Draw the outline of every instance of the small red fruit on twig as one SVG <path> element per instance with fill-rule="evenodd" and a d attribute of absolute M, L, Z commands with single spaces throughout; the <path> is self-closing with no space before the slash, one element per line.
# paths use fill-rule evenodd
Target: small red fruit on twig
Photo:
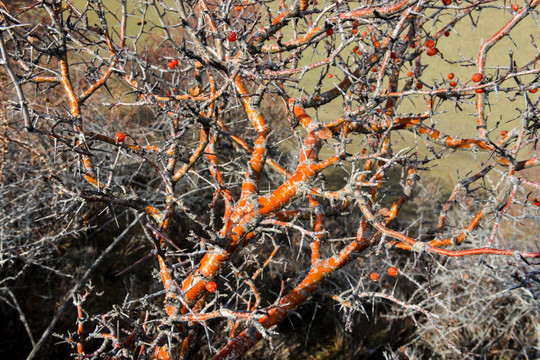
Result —
<path fill-rule="evenodd" d="M 512 4 L 512 8 L 516 13 L 519 9 L 519 5 L 517 4 Z"/>
<path fill-rule="evenodd" d="M 228 36 L 227 39 L 230 42 L 235 42 L 237 39 L 237 33 L 235 31 L 231 31 Z"/>
<path fill-rule="evenodd" d="M 169 61 L 167 65 L 170 69 L 174 69 L 178 64 L 179 63 L 178 60 L 174 59 L 170 61 Z"/>
<path fill-rule="evenodd" d="M 330 36 L 333 35 L 334 31 L 333 28 L 330 28 L 326 30 L 326 35 Z"/>
<path fill-rule="evenodd" d="M 532 201 L 535 206 L 540 207 L 540 198 L 534 198 Z"/>
<path fill-rule="evenodd" d="M 451 87 L 454 87 L 458 84 L 454 81 L 451 81 L 450 84 Z"/>
<path fill-rule="evenodd" d="M 115 139 L 117 143 L 121 143 L 124 142 L 126 137 L 124 133 L 122 132 L 117 132 L 115 136 Z"/>
<path fill-rule="evenodd" d="M 393 267 L 389 267 L 387 271 L 390 276 L 397 276 L 398 272 L 398 269 L 397 268 L 392 266 Z"/>
<path fill-rule="evenodd" d="M 448 75 L 448 79 L 452 80 L 454 77 L 454 73 L 449 73 Z"/>
<path fill-rule="evenodd" d="M 437 54 L 438 52 L 439 51 L 435 48 L 428 48 L 426 52 L 427 55 L 429 56 L 433 56 Z"/>
<path fill-rule="evenodd" d="M 538 92 L 538 88 L 532 88 L 534 89 L 529 89 L 529 93 L 535 94 L 534 93 Z"/>
<path fill-rule="evenodd" d="M 477 94 L 478 93 L 479 94 L 484 93 L 484 89 L 483 88 L 479 88 L 475 90 Z"/>
<path fill-rule="evenodd" d="M 380 278 L 379 274 L 376 272 L 372 272 L 370 275 L 370 279 L 374 282 L 378 282 Z"/>
<path fill-rule="evenodd" d="M 479 73 L 475 73 L 472 77 L 472 79 L 473 81 L 478 83 L 478 82 L 482 81 L 483 77 L 483 75 Z"/>
<path fill-rule="evenodd" d="M 426 39 L 425 45 L 429 48 L 434 48 L 435 46 L 435 41 L 432 39 L 428 39 L 427 41 Z"/>
<path fill-rule="evenodd" d="M 216 282 L 212 281 L 209 281 L 205 286 L 206 290 L 211 293 L 213 293 L 217 290 L 217 286 Z"/>

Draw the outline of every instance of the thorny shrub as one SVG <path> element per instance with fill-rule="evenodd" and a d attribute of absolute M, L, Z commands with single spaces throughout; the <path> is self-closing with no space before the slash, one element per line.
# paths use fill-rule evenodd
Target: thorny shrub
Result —
<path fill-rule="evenodd" d="M 327 356 L 444 357 L 538 357 L 538 281 L 540 185 L 538 178 L 539 82 L 538 1 L 290 1 L 234 0 L 80 1 L 40 0 L 0 3 L 2 139 L 0 176 L 1 296 L 7 327 L 2 351 L 21 358 L 54 357 L 69 351 L 74 358 L 238 358 L 253 348 L 251 357 Z M 341 314 L 343 327 L 333 321 L 325 333 L 321 313 Z M 474 38 L 486 23 L 484 39 Z M 362 335 L 347 342 L 348 332 Z"/>

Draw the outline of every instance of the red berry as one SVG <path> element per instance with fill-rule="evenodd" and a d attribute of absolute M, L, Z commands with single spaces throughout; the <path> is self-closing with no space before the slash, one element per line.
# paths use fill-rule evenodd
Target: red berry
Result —
<path fill-rule="evenodd" d="M 170 69 L 174 69 L 178 64 L 179 63 L 178 60 L 174 59 L 170 61 L 169 61 L 167 65 Z"/>
<path fill-rule="evenodd" d="M 372 72 L 375 72 L 373 73 L 377 72 L 377 67 L 375 66 L 372 67 Z"/>
<path fill-rule="evenodd" d="M 359 26 L 359 22 L 356 20 L 354 20 L 352 26 L 354 27 L 352 28 L 357 28 Z"/>
<path fill-rule="evenodd" d="M 353 35 L 357 35 L 358 31 L 357 29 L 352 29 L 352 33 Z"/>
<path fill-rule="evenodd" d="M 479 73 L 475 73 L 472 77 L 472 79 L 474 82 L 478 82 L 482 81 L 483 77 L 483 75 Z"/>
<path fill-rule="evenodd" d="M 327 76 L 328 78 L 332 78 L 333 76 L 333 74 L 332 73 L 328 73 Z"/>
<path fill-rule="evenodd" d="M 415 48 L 416 46 L 415 42 L 414 44 L 413 42 L 410 46 L 411 48 Z"/>
<path fill-rule="evenodd" d="M 452 0 L 442 0 L 442 3 L 447 6 L 451 4 L 452 2 Z"/>
<path fill-rule="evenodd" d="M 484 89 L 483 88 L 479 88 L 474 91 L 479 94 L 484 93 Z"/>
<path fill-rule="evenodd" d="M 237 33 L 235 31 L 231 31 L 228 36 L 227 39 L 227 40 L 231 42 L 235 42 L 237 39 Z"/>
<path fill-rule="evenodd" d="M 434 48 L 435 46 L 435 41 L 432 39 L 428 39 L 427 41 L 426 39 L 425 45 L 429 48 Z"/>
<path fill-rule="evenodd" d="M 458 84 L 454 81 L 451 81 L 450 84 L 451 87 L 454 87 Z"/>
<path fill-rule="evenodd" d="M 390 54 L 390 58 L 394 59 L 396 57 L 396 53 L 395 52 L 391 52 Z"/>
<path fill-rule="evenodd" d="M 505 137 L 503 136 L 506 136 L 508 133 L 508 131 L 504 130 L 502 132 L 501 130 L 501 134 L 500 132 L 501 136 Z"/>
<path fill-rule="evenodd" d="M 512 4 L 512 8 L 516 13 L 519 9 L 519 5 L 517 4 Z"/>
<path fill-rule="evenodd" d="M 398 270 L 397 268 L 392 266 L 393 267 L 389 267 L 387 271 L 390 276 L 396 276 L 398 274 Z"/>
<path fill-rule="evenodd" d="M 379 274 L 376 272 L 372 272 L 370 275 L 370 279 L 374 282 L 378 282 L 380 278 Z"/>
<path fill-rule="evenodd" d="M 426 52 L 427 55 L 429 56 L 433 56 L 437 54 L 438 53 L 438 49 L 434 48 L 428 48 Z"/>
<path fill-rule="evenodd" d="M 359 49 L 358 45 L 357 47 L 356 45 L 352 50 L 353 53 L 356 53 Z"/>
<path fill-rule="evenodd" d="M 454 77 L 454 73 L 449 73 L 448 75 L 448 79 L 452 80 Z"/>
<path fill-rule="evenodd" d="M 413 72 L 411 71 L 410 70 L 407 74 L 408 77 L 412 77 L 413 76 Z"/>
<path fill-rule="evenodd" d="M 533 200 L 533 204 L 536 206 L 540 207 L 540 198 L 534 198 Z"/>
<path fill-rule="evenodd" d="M 236 6 L 235 9 L 235 11 L 240 12 L 242 9 L 242 7 L 240 6 Z"/>
<path fill-rule="evenodd" d="M 331 36 L 332 36 L 334 32 L 333 28 L 330 28 L 326 30 L 326 35 Z"/>
<path fill-rule="evenodd" d="M 126 137 L 124 133 L 122 132 L 117 132 L 115 136 L 115 139 L 117 143 L 121 143 L 124 142 Z"/>
<path fill-rule="evenodd" d="M 538 88 L 532 88 L 534 89 L 529 89 L 529 93 L 535 94 L 534 93 L 538 92 Z"/>
<path fill-rule="evenodd" d="M 217 290 L 217 286 L 216 282 L 212 281 L 209 281 L 205 286 L 206 290 L 211 293 L 213 293 Z"/>
<path fill-rule="evenodd" d="M 419 90 L 423 88 L 423 84 L 419 82 L 419 83 L 416 84 L 417 89 L 419 89 Z"/>
<path fill-rule="evenodd" d="M 446 31 L 444 34 L 445 37 L 449 37 L 450 35 L 450 31 Z"/>

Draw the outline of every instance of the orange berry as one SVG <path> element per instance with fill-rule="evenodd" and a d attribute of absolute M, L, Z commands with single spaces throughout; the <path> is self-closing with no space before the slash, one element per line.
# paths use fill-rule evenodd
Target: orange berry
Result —
<path fill-rule="evenodd" d="M 166 94 L 167 96 L 171 96 L 171 92 L 169 91 L 167 91 Z"/>
<path fill-rule="evenodd" d="M 367 31 L 364 31 L 363 34 L 363 36 L 367 36 Z"/>
<path fill-rule="evenodd" d="M 352 50 L 353 53 L 356 53 L 359 49 L 358 45 L 357 47 L 356 45 Z"/>
<path fill-rule="evenodd" d="M 506 136 L 508 133 L 508 131 L 504 130 L 502 132 L 501 130 L 501 134 L 500 132 L 501 136 L 505 137 L 503 136 Z"/>
<path fill-rule="evenodd" d="M 428 48 L 426 52 L 427 55 L 429 56 L 433 56 L 437 54 L 438 53 L 438 49 L 434 48 Z"/>
<path fill-rule="evenodd" d="M 124 142 L 126 137 L 124 133 L 122 132 L 117 132 L 115 136 L 115 139 L 117 143 L 121 143 Z"/>
<path fill-rule="evenodd" d="M 472 77 L 472 79 L 473 81 L 478 83 L 478 82 L 482 81 L 483 77 L 483 75 L 479 73 L 475 73 Z"/>
<path fill-rule="evenodd" d="M 353 35 L 357 35 L 358 31 L 358 30 L 354 28 L 353 30 L 352 28 L 352 31 Z"/>
<path fill-rule="evenodd" d="M 512 4 L 512 8 L 516 13 L 519 9 L 519 5 L 517 4 Z"/>
<path fill-rule="evenodd" d="M 174 69 L 178 64 L 179 63 L 178 60 L 174 59 L 170 61 L 169 61 L 167 65 L 170 69 Z"/>
<path fill-rule="evenodd" d="M 412 77 L 413 76 L 413 72 L 411 71 L 410 70 L 407 74 L 408 77 Z"/>
<path fill-rule="evenodd" d="M 479 94 L 484 93 L 484 89 L 483 88 L 479 88 L 474 91 Z"/>
<path fill-rule="evenodd" d="M 216 282 L 212 281 L 209 281 L 205 286 L 206 290 L 211 293 L 213 293 L 217 290 L 217 286 Z"/>
<path fill-rule="evenodd" d="M 380 47 L 380 42 L 379 41 L 375 41 L 374 45 L 376 48 Z"/>
<path fill-rule="evenodd" d="M 328 73 L 327 76 L 328 78 L 332 78 L 333 76 L 333 74 L 332 73 Z"/>
<path fill-rule="evenodd" d="M 398 274 L 398 270 L 397 268 L 392 266 L 393 267 L 389 267 L 387 271 L 390 276 L 396 276 Z"/>
<path fill-rule="evenodd" d="M 450 84 L 451 87 L 454 87 L 458 84 L 454 81 L 451 81 Z"/>
<path fill-rule="evenodd" d="M 377 72 L 377 67 L 375 66 L 372 67 L 372 72 Z"/>
<path fill-rule="evenodd" d="M 532 200 L 534 205 L 540 207 L 540 198 L 535 198 Z"/>
<path fill-rule="evenodd" d="M 452 80 L 454 77 L 454 73 L 449 73 L 447 77 L 448 77 L 448 79 Z"/>
<path fill-rule="evenodd" d="M 376 272 L 372 272 L 370 275 L 370 279 L 374 282 L 378 282 L 380 278 L 379 274 Z"/>
<path fill-rule="evenodd" d="M 235 9 L 235 11 L 240 12 L 242 9 L 242 7 L 240 6 L 236 6 Z"/>
<path fill-rule="evenodd" d="M 359 26 L 359 22 L 356 20 L 354 20 L 352 26 L 354 27 L 352 28 L 357 28 Z"/>
<path fill-rule="evenodd" d="M 432 39 L 428 39 L 427 41 L 426 39 L 425 45 L 429 48 L 434 48 L 435 46 L 435 41 Z"/>
<path fill-rule="evenodd" d="M 231 42 L 235 42 L 237 39 L 237 33 L 235 31 L 231 31 L 227 37 L 227 40 Z"/>
<path fill-rule="evenodd" d="M 534 93 L 538 92 L 538 88 L 532 88 L 534 89 L 529 89 L 529 93 L 535 94 Z"/>

